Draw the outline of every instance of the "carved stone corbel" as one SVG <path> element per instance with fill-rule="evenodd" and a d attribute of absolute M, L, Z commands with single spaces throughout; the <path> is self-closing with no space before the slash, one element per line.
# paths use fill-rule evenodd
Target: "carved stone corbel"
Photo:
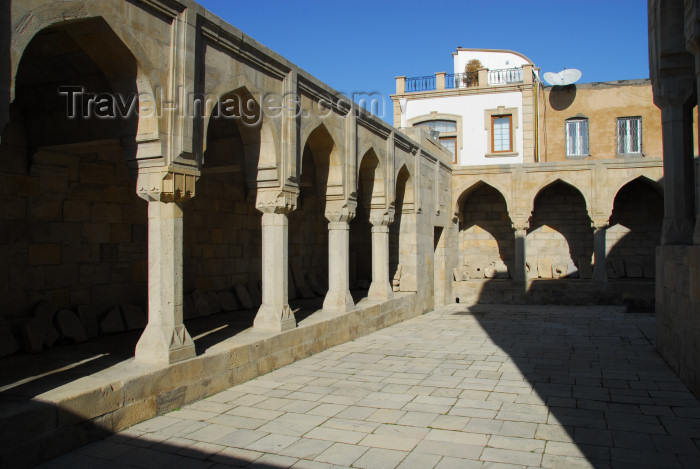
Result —
<path fill-rule="evenodd" d="M 393 208 L 389 208 L 385 209 L 371 209 L 370 214 L 369 221 L 372 226 L 389 226 L 392 222 L 393 224 L 395 212 Z"/>
<path fill-rule="evenodd" d="M 324 216 L 331 223 L 343 222 L 348 223 L 353 220 L 356 214 L 357 201 L 350 199 L 345 200 L 331 201 L 327 201 Z"/>
<path fill-rule="evenodd" d="M 264 189 L 258 190 L 255 206 L 260 212 L 265 213 L 288 214 L 296 209 L 299 192 L 299 188 L 288 186 L 284 188 Z"/>
<path fill-rule="evenodd" d="M 200 175 L 199 171 L 195 170 L 190 171 L 179 169 L 175 170 L 171 168 L 147 168 L 139 171 L 137 181 L 137 195 L 141 198 L 149 202 L 155 201 L 181 203 L 195 196 L 195 188 L 196 182 Z"/>

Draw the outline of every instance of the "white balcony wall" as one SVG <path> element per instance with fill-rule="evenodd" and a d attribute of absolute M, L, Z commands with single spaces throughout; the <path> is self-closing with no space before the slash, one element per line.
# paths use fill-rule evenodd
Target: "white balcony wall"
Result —
<path fill-rule="evenodd" d="M 459 135 L 458 142 L 458 164 L 463 165 L 513 164 L 523 163 L 523 150 L 522 95 L 520 92 L 472 94 L 463 96 L 432 98 L 407 101 L 407 121 L 416 117 L 425 116 L 427 120 L 431 113 L 458 115 L 462 117 L 462 127 L 457 129 Z M 517 124 L 514 141 L 517 156 L 495 157 L 486 157 L 490 144 L 485 126 L 484 110 L 494 109 L 500 106 L 518 109 Z"/>

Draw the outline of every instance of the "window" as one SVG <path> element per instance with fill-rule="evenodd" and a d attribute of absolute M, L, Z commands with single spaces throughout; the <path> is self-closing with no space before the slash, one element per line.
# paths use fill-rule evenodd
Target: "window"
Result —
<path fill-rule="evenodd" d="M 493 153 L 506 152 L 512 152 L 512 115 L 494 115 L 492 118 L 492 138 L 491 147 Z"/>
<path fill-rule="evenodd" d="M 617 153 L 620 155 L 635 154 L 642 154 L 642 126 L 641 117 L 623 117 L 617 119 L 617 139 L 618 143 L 617 148 Z"/>
<path fill-rule="evenodd" d="M 453 158 L 453 163 L 456 163 L 456 137 L 439 137 L 439 141 L 441 145 L 447 149 L 452 154 Z"/>
<path fill-rule="evenodd" d="M 457 122 L 453 120 L 443 119 L 433 119 L 414 124 L 414 127 L 426 127 L 433 131 L 439 132 L 438 139 L 441 145 L 447 149 L 452 155 L 453 163 L 457 164 Z"/>
<path fill-rule="evenodd" d="M 588 119 L 584 118 L 579 118 L 575 119 L 568 119 L 566 122 L 566 157 L 585 157 L 589 156 L 589 140 Z"/>
<path fill-rule="evenodd" d="M 456 122 L 448 120 L 429 120 L 414 125 L 417 127 L 421 126 L 424 127 L 428 127 L 432 130 L 435 130 L 441 132 L 456 132 Z"/>
<path fill-rule="evenodd" d="M 484 110 L 484 129 L 487 136 L 485 157 L 498 157 L 498 158 L 518 156 L 518 141 L 516 137 L 519 124 L 519 109 L 516 107 L 508 108 L 504 106 L 498 106 L 497 108 Z"/>

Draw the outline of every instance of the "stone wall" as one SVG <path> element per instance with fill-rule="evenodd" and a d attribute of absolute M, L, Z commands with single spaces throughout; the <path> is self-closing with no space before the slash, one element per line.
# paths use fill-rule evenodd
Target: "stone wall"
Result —
<path fill-rule="evenodd" d="M 350 226 L 350 289 L 357 288 L 367 289 L 372 280 L 372 253 L 371 230 L 372 226 L 369 220 L 369 213 L 362 203 L 358 203 L 356 215 Z"/>
<path fill-rule="evenodd" d="M 191 201 L 187 203 L 184 218 L 184 291 L 189 292 L 195 289 L 205 292 L 229 290 L 236 285 L 250 283 L 257 285 L 261 277 L 261 213 L 256 210 L 242 172 L 238 171 L 232 173 L 204 174 L 197 183 L 197 196 Z"/>
<path fill-rule="evenodd" d="M 31 163 L 26 173 L 0 173 L 4 201 L 0 216 L 0 250 L 0 271 L 4 277 L 0 282 L 0 295 L 3 299 L 0 316 L 8 319 L 32 316 L 35 304 L 43 299 L 58 308 L 74 308 L 80 305 L 95 305 L 100 314 L 115 306 L 132 303 L 145 306 L 147 293 L 146 283 L 147 267 L 146 245 L 147 241 L 147 204 L 136 196 L 135 184 L 124 162 L 123 152 L 116 143 L 80 148 L 76 147 L 56 151 L 38 150 L 31 158 Z"/>
<path fill-rule="evenodd" d="M 560 278 L 568 276 L 576 276 L 580 270 L 584 277 L 590 277 L 590 266 L 593 250 L 593 234 L 584 199 L 576 189 L 564 183 L 555 183 L 542 191 L 536 198 L 526 242 L 526 256 L 530 278 Z"/>
<path fill-rule="evenodd" d="M 700 354 L 700 343 L 697 339 L 697 332 L 700 328 L 700 246 L 661 246 L 656 248 L 656 264 L 657 268 L 656 289 L 656 347 L 659 352 L 695 395 L 700 395 L 700 362 L 697 358 Z"/>
<path fill-rule="evenodd" d="M 617 157 L 617 118 L 639 116 L 642 121 L 642 150 L 644 157 L 662 157 L 661 112 L 654 104 L 651 84 L 648 79 L 641 80 L 626 80 L 597 83 L 579 83 L 565 87 L 545 87 L 541 95 L 541 100 L 539 108 L 541 127 L 539 132 L 540 148 L 540 160 L 549 162 L 566 160 L 566 120 L 573 118 L 588 118 L 589 142 L 589 159 L 613 159 Z"/>
<path fill-rule="evenodd" d="M 315 276 L 317 284 L 322 289 L 328 289 L 328 251 L 329 247 L 328 234 L 328 220 L 324 217 L 325 203 L 325 195 L 317 193 L 315 186 L 302 187 L 297 207 L 289 216 L 289 261 L 293 274 L 290 278 L 290 283 L 296 287 L 295 294 L 301 294 L 299 284 L 303 281 L 309 288 L 312 280 L 309 275 Z M 320 292 L 314 292 L 318 297 Z"/>

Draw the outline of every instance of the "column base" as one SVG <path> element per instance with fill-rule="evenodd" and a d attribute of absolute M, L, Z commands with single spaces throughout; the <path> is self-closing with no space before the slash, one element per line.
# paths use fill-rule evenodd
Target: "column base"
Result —
<path fill-rule="evenodd" d="M 139 362 L 168 365 L 196 357 L 195 345 L 191 337 L 183 324 L 175 326 L 157 326 L 149 324 L 144 331 L 136 346 L 135 355 L 135 360 Z"/>
<path fill-rule="evenodd" d="M 276 305 L 267 305 L 263 304 L 259 309 L 254 320 L 254 329 L 260 331 L 281 332 L 293 329 L 297 326 L 296 320 L 289 306 L 289 305 L 278 306 Z"/>
<path fill-rule="evenodd" d="M 335 292 L 329 291 L 324 299 L 323 308 L 323 313 L 336 314 L 340 314 L 355 310 L 355 304 L 349 291 L 341 292 Z"/>
<path fill-rule="evenodd" d="M 393 297 L 393 292 L 391 286 L 388 282 L 375 282 L 373 281 L 370 286 L 368 293 L 368 298 L 375 300 L 387 300 Z"/>

